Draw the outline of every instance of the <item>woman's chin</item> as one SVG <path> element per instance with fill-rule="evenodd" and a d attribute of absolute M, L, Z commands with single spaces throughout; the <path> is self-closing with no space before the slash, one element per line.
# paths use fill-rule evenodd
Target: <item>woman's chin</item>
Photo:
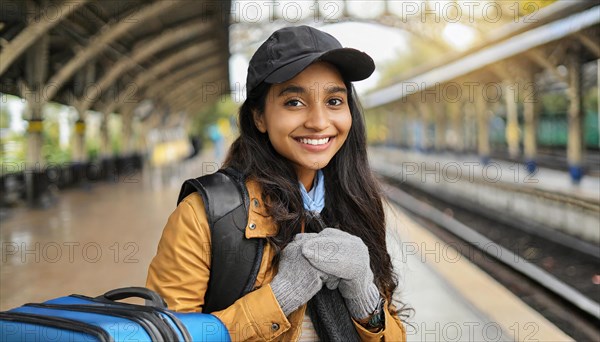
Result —
<path fill-rule="evenodd" d="M 303 165 L 306 169 L 315 170 L 319 170 L 327 166 L 329 162 L 329 160 L 319 160 L 321 161 L 316 161 L 309 163 L 304 163 Z"/>

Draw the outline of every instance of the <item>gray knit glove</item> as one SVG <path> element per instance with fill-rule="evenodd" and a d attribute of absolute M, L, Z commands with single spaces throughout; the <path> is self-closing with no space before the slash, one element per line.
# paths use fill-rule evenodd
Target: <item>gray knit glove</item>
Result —
<path fill-rule="evenodd" d="M 302 253 L 307 260 L 318 269 L 334 277 L 330 279 L 326 279 L 327 287 L 331 289 L 335 288 L 335 284 L 339 281 L 338 289 L 345 299 L 349 312 L 353 318 L 359 320 L 368 317 L 376 308 L 380 300 L 380 296 L 377 286 L 373 283 L 374 278 L 370 263 L 368 248 L 360 238 L 335 228 L 327 228 L 318 234 L 311 233 L 298 237 L 302 242 Z"/>
<path fill-rule="evenodd" d="M 271 283 L 272 290 L 286 317 L 292 312 L 302 305 L 308 302 L 322 287 L 324 283 L 332 277 L 314 267 L 302 256 L 302 246 L 303 240 L 301 236 L 297 241 L 293 241 L 286 246 L 282 251 L 277 273 Z"/>

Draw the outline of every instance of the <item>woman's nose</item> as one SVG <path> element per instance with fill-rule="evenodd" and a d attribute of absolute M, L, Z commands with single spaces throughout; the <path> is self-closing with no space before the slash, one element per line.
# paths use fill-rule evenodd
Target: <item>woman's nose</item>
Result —
<path fill-rule="evenodd" d="M 329 127 L 330 121 L 328 117 L 326 108 L 322 106 L 317 105 L 312 107 L 307 116 L 304 126 L 307 128 L 312 129 L 316 131 L 321 131 Z"/>

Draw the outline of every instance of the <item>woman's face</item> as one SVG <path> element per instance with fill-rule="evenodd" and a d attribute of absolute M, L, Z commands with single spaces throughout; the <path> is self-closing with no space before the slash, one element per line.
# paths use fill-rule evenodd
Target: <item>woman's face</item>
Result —
<path fill-rule="evenodd" d="M 255 124 L 260 131 L 268 134 L 271 143 L 277 152 L 292 162 L 295 166 L 299 177 L 309 174 L 314 176 L 315 171 L 325 167 L 341 147 L 347 138 L 352 122 L 348 101 L 347 89 L 339 72 L 333 65 L 323 62 L 317 62 L 312 64 L 292 79 L 284 83 L 272 85 L 266 97 L 264 114 L 254 113 Z"/>

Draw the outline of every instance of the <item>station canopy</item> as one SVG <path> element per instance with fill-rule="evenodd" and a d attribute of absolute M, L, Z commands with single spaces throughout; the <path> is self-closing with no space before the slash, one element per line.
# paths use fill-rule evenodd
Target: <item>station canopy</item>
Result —
<path fill-rule="evenodd" d="M 3 0 L 0 13 L 0 92 L 47 103 L 51 101 L 74 106 L 79 110 L 119 111 L 145 100 L 174 109 L 183 110 L 202 105 L 221 94 L 229 92 L 229 21 L 230 1 L 163 0 L 116 0 L 100 1 L 78 0 L 51 1 L 47 0 Z"/>

